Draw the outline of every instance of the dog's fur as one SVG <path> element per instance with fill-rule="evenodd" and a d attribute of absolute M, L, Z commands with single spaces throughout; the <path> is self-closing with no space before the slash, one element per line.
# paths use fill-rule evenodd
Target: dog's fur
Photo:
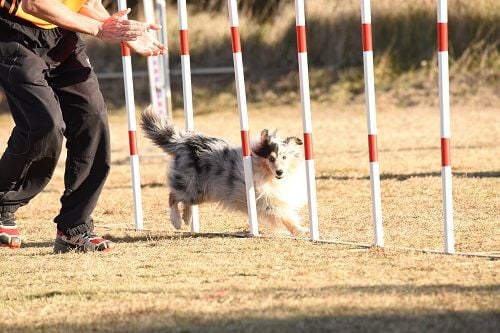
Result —
<path fill-rule="evenodd" d="M 241 147 L 232 146 L 222 139 L 176 129 L 170 121 L 159 116 L 150 107 L 141 114 L 141 126 L 146 136 L 162 149 L 173 157 L 168 174 L 170 218 L 175 228 L 180 230 L 183 219 L 186 224 L 191 224 L 192 214 L 191 206 L 207 202 L 217 202 L 227 208 L 247 212 L 246 192 L 242 152 Z M 301 147 L 302 141 L 296 137 L 288 137 L 283 140 L 277 137 L 276 132 L 271 133 L 265 128 L 261 133 L 260 139 L 251 141 L 251 154 L 258 219 L 262 222 L 266 222 L 275 230 L 283 230 L 284 226 L 292 235 L 308 231 L 301 226 L 298 211 L 307 202 L 304 163 Z M 180 203 L 184 208 L 181 221 Z"/>

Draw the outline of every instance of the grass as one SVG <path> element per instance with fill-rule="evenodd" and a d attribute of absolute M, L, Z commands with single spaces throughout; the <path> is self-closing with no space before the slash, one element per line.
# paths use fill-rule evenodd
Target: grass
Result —
<path fill-rule="evenodd" d="M 366 249 L 355 246 L 319 243 L 278 237 L 244 238 L 207 234 L 193 235 L 173 231 L 168 222 L 165 164 L 169 161 L 140 136 L 142 187 L 146 231 L 134 231 L 128 155 L 126 118 L 122 110 L 110 114 L 112 133 L 112 171 L 94 216 L 97 231 L 112 238 L 118 246 L 111 254 L 51 254 L 55 228 L 51 221 L 57 213 L 63 188 L 63 159 L 47 189 L 17 213 L 24 240 L 23 248 L 16 251 L 0 249 L 2 289 L 0 293 L 0 328 L 7 332 L 289 332 L 494 332 L 500 329 L 500 261 L 486 258 L 429 254 L 418 251 L 399 251 L 394 247 L 443 250 L 439 136 L 439 111 L 435 108 L 424 107 L 402 108 L 379 103 L 378 122 L 382 196 L 386 249 Z M 338 106 L 313 101 L 314 146 L 321 238 L 370 244 L 372 233 L 365 113 L 361 103 Z M 500 231 L 498 222 L 500 177 L 498 107 L 452 106 L 452 155 L 456 251 L 500 253 Z M 250 126 L 254 134 L 262 127 L 278 127 L 282 133 L 300 135 L 302 130 L 298 103 L 278 107 L 249 106 Z M 222 136 L 235 143 L 239 142 L 238 116 L 233 105 L 225 109 L 196 115 L 195 126 L 203 132 Z M 245 215 L 222 211 L 211 205 L 200 206 L 202 232 L 241 232 L 247 229 Z M 0 115 L 0 129 L 10 128 L 11 122 L 7 115 Z M 1 130 L 0 147 L 5 147 L 9 131 Z M 175 121 L 182 126 L 181 114 L 176 112 Z M 269 235 L 266 227 L 261 225 L 263 233 Z M 302 217 L 307 221 L 307 208 Z"/>
<path fill-rule="evenodd" d="M 428 253 L 408 248 L 443 251 L 438 102 L 435 57 L 435 3 L 431 1 L 373 1 L 378 137 L 385 244 L 384 250 L 271 236 L 265 224 L 260 226 L 265 237 L 251 238 L 231 237 L 247 230 L 246 215 L 219 210 L 215 205 L 200 206 L 201 235 L 173 231 L 168 220 L 165 168 L 169 160 L 140 135 L 142 196 L 146 231 L 134 231 L 134 225 L 126 119 L 123 109 L 110 112 L 112 143 L 112 170 L 94 214 L 97 232 L 109 237 L 117 244 L 114 252 L 107 254 L 52 254 L 55 227 L 51 221 L 58 212 L 63 188 L 63 155 L 49 186 L 17 214 L 24 242 L 20 251 L 0 249 L 2 288 L 0 292 L 0 332 L 428 332 L 495 332 L 500 330 L 500 261 L 492 258 Z M 308 37 L 318 211 L 321 239 L 366 244 L 373 240 L 362 74 L 359 10 L 355 2 L 321 0 L 308 2 Z M 464 253 L 500 254 L 500 163 L 498 93 L 498 1 L 488 0 L 466 1 L 450 1 L 450 63 L 452 114 L 451 151 L 456 251 Z M 293 10 L 293 6 L 282 6 L 274 18 L 258 23 L 242 15 L 240 19 L 252 134 L 265 127 L 278 127 L 283 134 L 301 135 Z M 196 129 L 239 143 L 240 138 L 232 78 L 228 77 L 193 78 Z M 189 17 L 192 67 L 232 66 L 226 11 L 201 12 L 193 9 Z M 88 49 L 96 71 L 121 71 L 119 48 L 103 49 L 92 43 Z M 101 82 L 109 105 L 123 105 L 122 83 Z M 175 121 L 182 127 L 180 77 L 173 78 Z M 12 123 L 8 115 L 0 113 L 0 152 L 5 148 Z M 136 96 L 140 104 L 148 100 L 147 83 L 135 80 Z M 169 7 L 169 35 L 178 36 L 176 10 Z M 172 68 L 178 64 L 178 38 L 171 38 Z M 134 57 L 134 69 L 144 68 L 144 63 Z M 308 211 L 302 210 L 302 219 L 307 222 Z"/>

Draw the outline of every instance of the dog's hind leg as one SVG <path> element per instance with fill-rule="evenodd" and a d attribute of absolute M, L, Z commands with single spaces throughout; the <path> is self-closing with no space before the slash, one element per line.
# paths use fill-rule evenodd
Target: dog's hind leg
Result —
<path fill-rule="evenodd" d="M 185 224 L 187 225 L 191 225 L 192 221 L 192 205 L 183 202 L 184 208 L 182 216 L 182 220 L 183 219 Z"/>
<path fill-rule="evenodd" d="M 169 193 L 169 200 L 170 218 L 172 225 L 178 230 L 180 229 L 182 225 L 182 221 L 179 209 L 179 201 L 178 201 L 173 193 Z"/>

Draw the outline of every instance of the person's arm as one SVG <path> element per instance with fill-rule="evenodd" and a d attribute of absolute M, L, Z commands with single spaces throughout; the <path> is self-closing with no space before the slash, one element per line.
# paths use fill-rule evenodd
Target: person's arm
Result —
<path fill-rule="evenodd" d="M 129 10 L 123 10 L 111 15 L 103 13 L 106 11 L 99 0 L 90 0 L 87 9 L 77 13 L 73 12 L 57 0 L 24 0 L 22 3 L 22 8 L 25 12 L 65 29 L 77 32 L 95 36 L 107 42 L 113 42 L 134 41 L 140 36 L 147 32 L 148 29 L 159 29 L 159 26 L 126 19 L 122 18 L 128 14 Z"/>
<path fill-rule="evenodd" d="M 166 50 L 165 46 L 158 41 L 152 34 L 147 31 L 140 36 L 138 36 L 136 40 L 130 41 L 126 41 L 125 43 L 132 51 L 145 56 L 153 56 L 161 54 L 167 51 Z M 100 0 L 88 0 L 79 12 L 83 14 L 96 19 L 102 21 L 106 20 L 109 16 L 109 14 L 105 8 Z M 155 25 L 154 29 L 151 27 L 148 29 L 158 30 L 161 27 Z"/>
<path fill-rule="evenodd" d="M 79 12 L 81 14 L 95 19 L 102 22 L 109 18 L 111 16 L 105 8 L 100 0 L 88 0 L 82 7 Z"/>

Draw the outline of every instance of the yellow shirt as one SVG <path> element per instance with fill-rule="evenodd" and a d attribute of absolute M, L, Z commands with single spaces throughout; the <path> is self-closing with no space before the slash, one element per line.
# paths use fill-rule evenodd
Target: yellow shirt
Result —
<path fill-rule="evenodd" d="M 29 14 L 25 13 L 21 7 L 21 0 L 0 0 L 0 8 L 9 13 L 10 14 L 28 21 L 43 29 L 49 29 L 56 28 L 56 25 L 52 24 L 34 16 Z M 61 2 L 69 9 L 77 13 L 88 0 L 58 0 Z"/>

